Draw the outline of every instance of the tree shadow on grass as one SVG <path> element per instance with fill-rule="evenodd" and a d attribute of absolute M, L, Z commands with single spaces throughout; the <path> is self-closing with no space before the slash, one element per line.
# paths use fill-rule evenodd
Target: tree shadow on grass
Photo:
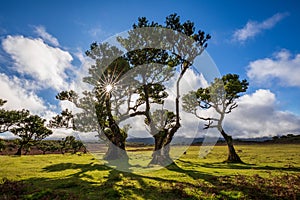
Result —
<path fill-rule="evenodd" d="M 222 162 L 206 163 L 200 163 L 202 164 L 192 163 L 192 162 L 179 159 L 178 161 L 182 163 L 184 163 L 184 165 L 191 165 L 199 167 L 209 168 L 220 169 L 233 169 L 246 170 L 250 169 L 257 170 L 273 170 L 289 172 L 300 172 L 300 167 L 295 167 L 291 165 L 290 165 L 286 167 L 281 167 L 267 166 L 269 165 L 263 166 L 254 164 L 250 164 L 244 163 L 245 164 L 231 163 Z"/>
<path fill-rule="evenodd" d="M 300 179 L 300 175 L 290 175 L 286 174 L 281 177 L 277 177 L 263 178 L 258 175 L 248 176 L 241 175 L 225 176 L 216 176 L 201 172 L 200 171 L 183 169 L 175 163 L 174 163 L 166 167 L 168 170 L 173 171 L 187 175 L 196 180 L 198 179 L 202 179 L 202 182 L 209 182 L 210 185 L 201 184 L 201 191 L 207 191 L 212 194 L 216 194 L 217 196 L 221 196 L 226 199 L 233 199 L 232 195 L 235 193 L 242 192 L 244 195 L 243 199 L 298 199 L 300 196 L 300 190 L 296 188 L 298 188 Z M 286 182 L 281 180 L 282 178 L 288 180 Z M 228 168 L 232 167 L 232 163 Z M 248 169 L 246 165 L 246 168 L 241 169 Z"/>
<path fill-rule="evenodd" d="M 28 179 L 22 182 L 32 187 L 24 193 L 23 192 L 21 198 L 25 197 L 29 199 L 86 199 L 118 199 L 122 198 L 127 199 L 137 198 L 148 199 L 198 199 L 197 195 L 188 193 L 183 189 L 187 187 L 196 187 L 192 184 L 188 183 L 184 183 L 180 181 L 175 181 L 158 177 L 145 176 L 128 172 L 122 172 L 102 164 L 93 163 L 87 164 L 65 163 L 60 163 L 47 166 L 43 170 L 50 173 L 63 172 L 69 173 L 68 170 L 76 170 L 76 173 L 68 174 L 60 178 L 53 178 L 37 177 Z M 95 177 L 98 173 L 101 177 Z"/>
<path fill-rule="evenodd" d="M 245 176 L 234 177 L 216 176 L 196 170 L 185 169 L 174 163 L 166 167 L 166 169 L 175 173 L 169 178 L 164 176 L 152 175 L 136 174 L 128 172 L 122 172 L 102 164 L 95 162 L 87 164 L 65 163 L 53 164 L 43 168 L 44 172 L 53 173 L 59 172 L 63 174 L 66 170 L 66 174 L 59 178 L 36 177 L 22 181 L 26 189 L 17 195 L 15 199 L 47 199 L 118 199 L 122 198 L 127 199 L 134 199 L 138 198 L 147 199 L 204 199 L 202 198 L 231 199 L 235 196 L 239 198 L 238 194 L 234 194 L 241 192 L 247 196 L 244 198 L 257 199 L 274 199 L 274 191 L 286 191 L 289 189 L 282 185 L 278 184 L 275 189 L 268 186 L 268 182 L 260 177 L 255 177 L 248 180 Z M 181 179 L 176 176 L 183 177 L 190 177 L 195 181 L 187 181 L 191 179 Z M 289 194 L 291 196 L 285 196 L 279 199 L 291 199 L 294 197 Z M 75 172 L 70 174 L 70 170 L 75 170 Z M 296 198 L 300 197 L 296 193 Z"/>

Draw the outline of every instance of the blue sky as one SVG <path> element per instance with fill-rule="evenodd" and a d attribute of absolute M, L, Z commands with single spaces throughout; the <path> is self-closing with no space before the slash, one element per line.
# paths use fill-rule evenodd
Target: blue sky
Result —
<path fill-rule="evenodd" d="M 100 42 L 116 34 L 130 29 L 140 16 L 144 16 L 151 20 L 163 23 L 167 15 L 177 13 L 183 21 L 190 20 L 194 22 L 197 29 L 201 29 L 212 36 L 208 46 L 207 51 L 215 62 L 221 74 L 236 73 L 250 82 L 250 87 L 247 93 L 241 98 L 240 107 L 229 119 L 234 120 L 243 119 L 243 123 L 234 123 L 227 128 L 235 135 L 239 136 L 240 129 L 244 130 L 243 134 L 251 137 L 293 133 L 300 134 L 300 108 L 299 104 L 300 92 L 300 41 L 299 37 L 300 33 L 299 23 L 300 19 L 299 1 L 283 1 L 277 0 L 261 1 L 181 1 L 177 0 L 167 1 L 113 1 L 46 0 L 42 1 L 34 0 L 19 1 L 15 0 L 1 0 L 0 6 L 0 98 L 8 99 L 7 108 L 26 108 L 47 118 L 59 111 L 62 105 L 54 99 L 57 92 L 69 86 L 76 70 L 80 71 L 81 67 L 90 64 L 85 60 L 84 53 L 94 41 Z M 251 123 L 251 127 L 244 125 Z"/>

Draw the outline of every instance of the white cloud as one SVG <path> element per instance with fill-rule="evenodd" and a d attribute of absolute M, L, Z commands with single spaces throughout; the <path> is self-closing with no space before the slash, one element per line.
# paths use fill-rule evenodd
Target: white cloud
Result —
<path fill-rule="evenodd" d="M 35 88 L 27 86 L 33 84 L 26 80 L 22 80 L 14 76 L 10 78 L 6 74 L 0 73 L 0 99 L 8 100 L 3 107 L 4 109 L 13 110 L 20 110 L 24 109 L 29 110 L 31 114 L 36 114 L 40 116 L 48 121 L 53 118 L 52 117 L 57 115 L 57 113 L 51 110 L 56 108 L 54 107 L 56 106 L 50 105 L 34 93 Z M 53 134 L 47 139 L 60 139 L 69 135 L 72 135 L 73 130 L 59 129 L 60 130 L 53 129 Z M 1 134 L 0 133 L 0 138 L 11 139 L 17 138 L 10 132 L 6 132 Z"/>
<path fill-rule="evenodd" d="M 75 55 L 80 62 L 81 64 L 79 68 L 75 71 L 75 69 L 73 72 L 75 76 L 73 80 L 70 84 L 70 89 L 71 89 L 78 93 L 76 94 L 81 94 L 83 91 L 88 90 L 92 90 L 91 85 L 87 84 L 88 83 L 83 82 L 83 78 L 86 77 L 90 76 L 88 73 L 89 70 L 91 66 L 95 64 L 94 60 L 84 55 L 84 54 L 80 49 Z"/>
<path fill-rule="evenodd" d="M 300 71 L 300 54 L 298 54 L 293 57 L 289 51 L 283 49 L 279 52 L 275 53 L 273 58 L 269 58 L 259 59 L 249 63 L 247 71 L 247 76 L 253 81 L 259 84 L 264 84 L 269 82 L 274 79 L 279 80 L 279 83 L 284 86 L 300 86 L 300 81 L 299 77 Z"/>
<path fill-rule="evenodd" d="M 6 75 L 4 74 L 0 74 L 0 98 L 3 99 L 7 100 L 7 102 L 4 106 L 4 108 L 9 109 L 15 109 L 19 110 L 23 109 L 27 109 L 33 113 L 34 114 L 40 114 L 45 113 L 47 108 L 46 109 L 45 103 L 43 100 L 31 91 L 25 89 L 24 85 L 25 84 L 21 82 L 21 80 L 16 77 L 10 78 Z"/>
<path fill-rule="evenodd" d="M 298 116 L 288 112 L 278 110 L 276 106 L 277 101 L 275 94 L 268 90 L 259 89 L 252 94 L 248 94 L 241 97 L 238 102 L 239 106 L 228 115 L 226 116 L 224 124 L 225 126 L 225 130 L 234 137 L 246 138 L 249 137 L 257 137 L 270 136 L 292 134 L 300 134 L 300 116 Z"/>
<path fill-rule="evenodd" d="M 46 31 L 45 27 L 41 26 L 35 26 L 37 27 L 33 27 L 35 28 L 35 32 L 45 41 L 50 43 L 51 44 L 55 46 L 59 46 L 59 43 L 57 39 L 47 32 Z"/>
<path fill-rule="evenodd" d="M 72 57 L 69 53 L 58 48 L 51 47 L 46 44 L 40 39 L 32 39 L 21 36 L 7 36 L 2 42 L 3 49 L 12 56 L 15 63 L 15 70 L 22 74 L 30 75 L 31 77 L 35 79 L 42 88 L 47 88 L 51 87 L 59 91 L 67 88 L 66 78 L 65 70 L 69 69 L 71 65 Z"/>
<path fill-rule="evenodd" d="M 52 140 L 61 140 L 61 139 L 66 137 L 67 136 L 77 136 L 73 133 L 75 132 L 71 129 L 59 128 L 61 129 L 52 129 L 53 133 L 53 134 L 47 137 L 47 139 Z"/>
<path fill-rule="evenodd" d="M 242 42 L 246 41 L 247 39 L 255 37 L 255 36 L 265 30 L 271 29 L 272 28 L 280 21 L 287 16 L 288 16 L 288 13 L 277 13 L 271 17 L 261 22 L 253 21 L 248 21 L 246 25 L 241 29 L 236 30 L 233 35 L 233 40 L 237 41 Z"/>

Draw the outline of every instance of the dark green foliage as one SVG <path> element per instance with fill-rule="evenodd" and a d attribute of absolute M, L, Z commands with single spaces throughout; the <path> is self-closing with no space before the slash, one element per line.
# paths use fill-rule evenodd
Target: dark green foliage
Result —
<path fill-rule="evenodd" d="M 19 111 L 20 110 L 6 110 L 2 108 L 0 108 L 0 133 L 5 132 L 10 130 L 13 125 L 17 125 L 16 124 L 24 119 L 29 116 L 29 111 L 24 109 Z M 0 107 L 6 103 L 6 100 L 4 100 L 0 99 Z"/>
<path fill-rule="evenodd" d="M 245 92 L 248 88 L 248 84 L 247 80 L 239 80 L 239 76 L 235 74 L 227 74 L 221 78 L 215 78 L 214 82 L 210 86 L 206 88 L 200 88 L 196 91 L 193 91 L 183 97 L 183 109 L 188 112 L 190 112 L 196 115 L 197 108 L 208 109 L 212 107 L 214 109 L 222 116 L 230 113 L 233 109 L 237 107 L 236 99 L 239 98 L 241 93 Z M 208 120 L 212 120 L 218 123 L 221 126 L 222 120 L 207 118 Z"/>
<path fill-rule="evenodd" d="M 78 98 L 78 96 L 75 91 L 71 90 L 69 91 L 64 91 L 60 92 L 57 96 L 56 94 L 56 99 L 61 100 L 67 100 L 71 102 L 76 99 Z"/>
<path fill-rule="evenodd" d="M 45 127 L 45 119 L 43 119 L 37 115 L 29 115 L 31 116 L 27 117 L 20 122 L 17 123 L 17 127 L 10 130 L 11 132 L 20 138 L 19 141 L 19 148 L 16 154 L 21 156 L 21 151 L 24 147 L 28 147 L 26 149 L 30 148 L 30 142 L 40 141 L 41 140 L 52 134 L 52 130 L 49 129 Z"/>
<path fill-rule="evenodd" d="M 50 153 L 57 151 L 61 149 L 60 141 L 44 140 L 43 140 L 36 143 L 36 147 L 41 151 L 42 151 L 43 154 L 46 154 L 46 152 L 52 152 Z"/>
<path fill-rule="evenodd" d="M 68 136 L 64 138 L 60 141 L 61 148 L 60 146 L 61 150 L 62 154 L 63 153 L 67 152 L 71 150 L 74 154 L 80 150 L 80 149 L 85 148 L 82 142 L 78 140 L 73 136 Z"/>
<path fill-rule="evenodd" d="M 83 81 L 90 84 L 93 88 L 93 92 L 84 92 L 84 97 L 80 99 L 72 93 L 67 91 L 57 95 L 58 99 L 71 101 L 78 107 L 84 111 L 75 117 L 80 123 L 76 125 L 75 129 L 85 130 L 96 129 L 99 125 L 103 131 L 99 131 L 100 138 L 104 135 L 111 143 L 117 146 L 121 149 L 125 150 L 125 140 L 127 136 L 125 129 L 119 126 L 120 122 L 134 116 L 140 115 L 144 115 L 149 124 L 150 132 L 153 136 L 158 132 L 165 131 L 169 138 L 165 144 L 169 143 L 180 126 L 179 107 L 179 83 L 186 71 L 192 64 L 194 59 L 203 52 L 211 35 L 205 34 L 202 30 L 195 31 L 194 23 L 190 21 L 182 22 L 177 14 L 172 14 L 166 18 L 165 24 L 161 25 L 155 22 L 150 22 L 144 17 L 138 18 L 138 23 L 133 25 L 133 30 L 128 31 L 128 37 L 124 38 L 120 37 L 117 38 L 118 42 L 126 49 L 127 53 L 124 53 L 116 47 L 107 43 L 99 44 L 95 42 L 90 45 L 90 49 L 85 54 L 96 62 L 89 69 L 89 76 L 84 78 Z M 151 104 L 163 104 L 167 95 L 165 83 L 172 77 L 180 65 L 180 75 L 177 81 L 177 85 L 176 110 L 171 120 L 175 120 L 175 125 L 168 129 L 160 130 L 156 129 L 152 122 L 151 115 Z M 58 121 L 63 121 L 63 115 L 56 117 L 57 124 L 64 124 Z M 120 105 L 126 105 L 128 109 L 121 113 Z M 132 105 L 133 95 L 138 95 L 138 97 Z M 106 91 L 107 86 L 111 87 L 113 91 Z M 168 29 L 170 34 L 163 34 Z M 155 28 L 150 30 L 146 28 Z"/>
<path fill-rule="evenodd" d="M 51 128 L 59 128 L 63 127 L 66 128 L 70 128 L 74 126 L 73 117 L 72 111 L 70 111 L 67 109 L 66 109 L 62 111 L 60 115 L 57 115 L 50 120 L 48 126 Z M 61 94 L 62 93 L 58 94 L 61 95 Z"/>

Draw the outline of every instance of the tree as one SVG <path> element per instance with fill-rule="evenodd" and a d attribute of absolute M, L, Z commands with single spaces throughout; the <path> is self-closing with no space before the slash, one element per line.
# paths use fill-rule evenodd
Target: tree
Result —
<path fill-rule="evenodd" d="M 37 143 L 36 146 L 37 148 L 43 152 L 43 154 L 46 154 L 46 152 L 51 150 L 51 145 L 53 144 L 49 143 L 52 141 L 41 141 Z"/>
<path fill-rule="evenodd" d="M 246 92 L 248 88 L 249 83 L 245 80 L 239 80 L 239 76 L 235 74 L 228 74 L 220 78 L 215 78 L 214 82 L 210 86 L 206 88 L 199 88 L 197 91 L 193 91 L 183 97 L 183 107 L 184 111 L 194 114 L 198 119 L 203 120 L 208 122 L 205 125 L 204 129 L 213 128 L 217 128 L 225 140 L 227 144 L 228 148 L 228 155 L 227 162 L 231 162 L 242 163 L 242 161 L 236 152 L 234 148 L 232 137 L 225 132 L 223 128 L 223 122 L 226 114 L 230 113 L 238 106 L 236 100 L 240 97 L 240 93 Z M 214 109 L 219 117 L 205 117 L 199 114 L 199 109 L 209 110 L 210 108 Z"/>
<path fill-rule="evenodd" d="M 131 98 L 129 86 L 125 84 L 118 84 L 124 74 L 126 74 L 130 69 L 129 62 L 121 56 L 122 52 L 117 48 L 106 43 L 100 44 L 93 43 L 88 51 L 86 51 L 86 55 L 93 59 L 96 63 L 89 70 L 89 77 L 84 77 L 84 81 L 95 87 L 93 91 L 97 101 L 93 101 L 95 108 L 97 119 L 103 133 L 109 142 L 108 143 L 108 149 L 104 157 L 107 160 L 116 160 L 120 159 L 128 163 L 128 156 L 125 149 L 127 134 L 124 128 L 120 127 L 120 119 L 128 112 L 122 113 L 120 111 L 119 106 L 126 101 L 125 97 Z M 115 90 L 117 86 L 119 90 Z"/>
<path fill-rule="evenodd" d="M 73 154 L 76 154 L 81 148 L 85 148 L 84 147 L 83 143 L 79 140 L 75 140 L 77 139 L 73 136 L 69 136 L 72 137 L 68 140 L 70 140 L 70 144 L 72 151 L 73 149 Z"/>
<path fill-rule="evenodd" d="M 4 149 L 5 151 L 6 146 L 6 142 L 4 140 L 0 139 L 0 151 L 1 153 Z"/>
<path fill-rule="evenodd" d="M 48 127 L 53 128 L 58 128 L 62 127 L 67 128 L 72 128 L 74 125 L 73 119 L 73 115 L 72 112 L 67 109 L 66 109 L 61 112 L 62 113 L 53 117 L 52 118 L 49 122 Z M 62 94 L 60 94 L 61 96 L 62 96 Z M 71 92 L 73 92 L 72 90 Z"/>
<path fill-rule="evenodd" d="M 44 126 L 46 119 L 43 119 L 37 115 L 30 115 L 30 116 L 23 119 L 19 122 L 17 123 L 17 127 L 11 129 L 10 131 L 14 134 L 20 138 L 19 141 L 19 147 L 17 153 L 16 151 L 16 155 L 21 155 L 22 151 L 22 149 L 26 146 L 31 142 L 34 142 L 39 141 L 43 139 L 52 134 L 52 130 L 49 129 Z"/>
<path fill-rule="evenodd" d="M 57 95 L 57 99 L 62 100 L 68 100 L 74 103 L 76 107 L 81 108 L 82 112 L 75 115 L 76 122 L 73 121 L 73 128 L 84 132 L 87 131 L 98 131 L 100 138 L 108 141 L 108 149 L 104 157 L 107 160 L 115 160 L 120 159 L 129 161 L 125 148 L 125 144 L 127 136 L 124 126 L 123 128 L 119 127 L 119 122 L 122 117 L 122 113 L 119 112 L 118 106 L 124 102 L 124 96 L 130 96 L 130 94 L 125 95 L 122 93 L 130 91 L 121 87 L 129 87 L 127 86 L 118 86 L 120 90 L 114 90 L 116 84 L 120 79 L 130 68 L 128 62 L 123 58 L 117 56 L 122 54 L 118 49 L 106 43 L 100 44 L 94 43 L 90 45 L 90 50 L 86 51 L 86 55 L 95 60 L 95 65 L 92 65 L 89 71 L 89 76 L 84 78 L 83 81 L 93 86 L 93 92 L 83 91 L 83 98 L 78 98 L 78 95 L 73 91 L 64 91 Z M 54 117 L 52 122 L 50 124 L 53 126 L 69 128 L 66 126 L 73 117 L 71 113 L 66 112 L 58 116 Z M 113 62 L 108 62 L 111 58 Z M 111 57 L 115 57 L 117 59 L 112 59 Z M 97 129 L 100 125 L 101 129 Z"/>
<path fill-rule="evenodd" d="M 60 141 L 52 140 L 40 140 L 42 141 L 37 142 L 36 147 L 41 151 L 42 151 L 43 154 L 46 154 L 47 151 L 52 152 L 54 152 L 60 150 L 61 146 L 60 145 Z"/>
<path fill-rule="evenodd" d="M 159 164 L 164 165 L 165 160 L 170 160 L 168 147 L 174 135 L 180 127 L 179 98 L 180 100 L 179 85 L 183 76 L 187 70 L 192 65 L 195 58 L 202 53 L 207 46 L 206 42 L 210 39 L 210 35 L 206 34 L 202 31 L 195 32 L 194 23 L 188 21 L 181 23 L 180 18 L 177 14 L 173 14 L 167 17 L 164 26 L 154 22 L 148 24 L 148 20 L 144 17 L 138 19 L 138 24 L 133 24 L 133 30 L 128 31 L 128 37 L 124 38 L 118 36 L 118 42 L 129 52 L 124 55 L 122 51 L 117 48 L 106 43 L 101 44 L 93 43 L 85 54 L 96 62 L 89 68 L 89 77 L 84 77 L 84 82 L 88 83 L 93 86 L 92 92 L 85 91 L 84 95 L 84 99 L 71 99 L 77 107 L 83 108 L 83 114 L 75 116 L 83 122 L 89 121 L 93 123 L 85 123 L 86 127 L 76 123 L 76 126 L 81 126 L 85 128 L 90 127 L 90 124 L 100 126 L 102 130 L 100 134 L 105 135 L 109 142 L 109 148 L 104 158 L 110 160 L 127 157 L 125 149 L 125 141 L 127 136 L 125 127 L 120 127 L 120 123 L 131 117 L 145 115 L 145 123 L 149 127 L 150 133 L 155 139 L 156 143 L 153 155 L 153 164 Z M 165 99 L 168 95 L 166 91 L 165 82 L 173 76 L 175 71 L 180 72 L 176 82 L 176 94 L 174 118 L 172 126 L 167 126 L 168 129 L 159 130 L 152 120 L 151 105 L 156 104 L 163 104 Z M 156 37 L 162 35 L 164 37 L 154 41 L 150 39 L 152 36 Z M 96 112 L 96 119 L 88 115 L 92 112 Z M 121 113 L 120 107 L 124 105 L 128 107 Z M 132 98 L 133 95 L 138 95 L 137 99 Z M 149 66 L 139 67 L 145 64 L 149 64 Z M 151 32 L 148 28 L 154 28 Z M 164 132 L 164 134 L 156 134 L 160 132 Z M 157 141 L 164 141 L 162 144 Z M 167 30 L 167 34 L 162 33 Z M 68 99 L 67 97 L 61 100 Z"/>
<path fill-rule="evenodd" d="M 76 139 L 74 136 L 67 136 L 61 140 L 61 150 L 62 154 L 63 154 L 68 151 L 71 150 L 73 151 L 73 155 L 74 154 L 82 148 L 84 148 L 84 146 L 82 142 L 77 140 Z"/>
<path fill-rule="evenodd" d="M 144 115 L 146 124 L 148 125 L 150 134 L 155 138 L 155 146 L 150 164 L 164 165 L 172 161 L 169 155 L 169 147 L 174 135 L 180 127 L 180 110 L 179 112 L 180 90 L 179 85 L 185 73 L 193 63 L 194 59 L 202 53 L 207 46 L 207 42 L 211 36 L 200 30 L 196 33 L 194 23 L 190 21 L 182 22 L 177 14 L 172 14 L 166 17 L 165 24 L 161 25 L 154 22 L 149 23 L 145 17 L 138 18 L 138 23 L 133 25 L 133 31 L 128 32 L 128 38 L 119 38 L 119 41 L 126 49 L 129 53 L 126 55 L 133 69 L 137 68 L 140 65 L 152 63 L 158 63 L 165 66 L 156 69 L 152 67 L 152 70 L 144 69 L 144 74 L 136 73 L 141 79 L 140 87 L 136 92 L 139 96 L 133 111 L 130 116 Z M 160 118 L 166 120 L 163 127 L 155 123 L 154 116 L 159 117 L 158 112 L 152 115 L 150 108 L 153 103 L 163 104 L 165 99 L 168 95 L 165 91 L 166 87 L 164 85 L 166 81 L 172 77 L 175 71 L 179 72 L 176 82 L 175 112 L 162 110 L 161 114 L 164 113 L 167 117 Z M 157 71 L 163 72 L 159 75 L 161 79 L 154 82 L 151 80 L 158 74 Z M 165 35 L 164 38 L 159 38 L 153 41 L 148 39 L 158 35 Z M 147 48 L 141 49 L 139 48 L 144 45 L 145 47 L 152 46 L 162 47 L 162 49 Z M 138 110 L 137 107 L 143 107 L 143 110 Z M 152 81 L 144 81 L 149 79 Z M 173 30 L 168 32 L 167 30 Z"/>
<path fill-rule="evenodd" d="M 10 130 L 12 127 L 25 118 L 29 116 L 29 111 L 24 109 L 22 110 L 7 110 L 3 108 L 0 108 L 0 133 L 2 133 Z M 0 107 L 4 105 L 7 101 L 5 100 L 0 99 Z"/>

